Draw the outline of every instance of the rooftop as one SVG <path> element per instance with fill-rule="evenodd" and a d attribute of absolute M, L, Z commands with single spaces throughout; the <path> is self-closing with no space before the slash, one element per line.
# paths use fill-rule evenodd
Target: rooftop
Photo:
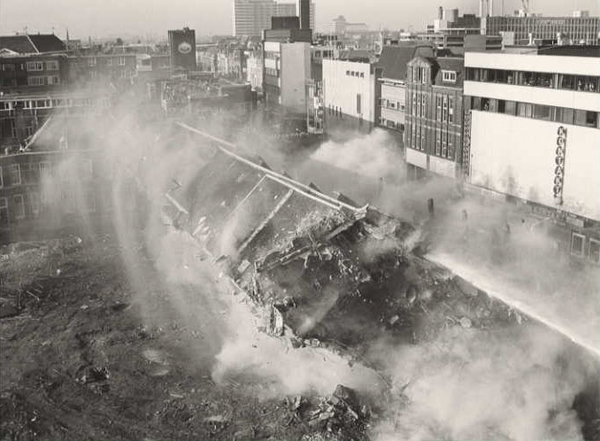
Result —
<path fill-rule="evenodd" d="M 33 35 L 27 34 L 19 34 L 21 35 L 5 36 L 0 36 L 0 49 L 7 49 L 21 54 L 36 53 L 61 52 L 66 50 L 66 46 L 64 42 L 59 39 L 55 34 L 37 34 Z"/>
<path fill-rule="evenodd" d="M 379 61 L 378 66 L 383 69 L 382 78 L 402 81 L 406 80 L 406 68 L 409 61 L 417 56 L 429 57 L 433 56 L 433 49 L 431 45 L 409 43 L 396 46 L 385 46 L 382 51 Z"/>

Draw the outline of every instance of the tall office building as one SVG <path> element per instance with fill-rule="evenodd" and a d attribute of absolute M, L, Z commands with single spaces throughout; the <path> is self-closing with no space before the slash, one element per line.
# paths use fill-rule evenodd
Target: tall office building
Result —
<path fill-rule="evenodd" d="M 234 8 L 233 15 L 233 34 L 236 36 L 261 36 L 263 29 L 271 29 L 271 18 L 274 16 L 296 16 L 296 3 L 278 3 L 273 0 L 234 0 L 233 4 Z"/>
<path fill-rule="evenodd" d="M 310 28 L 313 32 L 313 34 L 316 33 L 315 23 L 316 11 L 316 5 L 314 1 L 308 0 L 296 0 L 296 7 L 301 23 L 301 28 L 305 28 L 305 25 L 303 23 L 303 15 L 305 22 L 307 15 L 309 22 Z"/>

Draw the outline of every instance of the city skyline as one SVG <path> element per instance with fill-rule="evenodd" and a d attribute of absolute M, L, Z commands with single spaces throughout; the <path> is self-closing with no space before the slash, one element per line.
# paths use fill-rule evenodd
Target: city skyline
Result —
<path fill-rule="evenodd" d="M 141 9 L 139 3 L 134 1 L 123 2 L 116 0 L 106 0 L 100 3 L 75 0 L 57 0 L 50 2 L 39 0 L 3 0 L 0 6 L 0 33 L 5 35 L 26 30 L 31 33 L 55 33 L 64 38 L 68 29 L 71 38 L 126 36 L 147 36 L 164 35 L 167 29 L 189 26 L 196 29 L 198 35 L 230 35 L 232 28 L 232 2 L 228 0 L 174 0 L 167 2 L 163 0 L 146 0 Z M 366 10 L 363 1 L 319 0 L 316 2 L 317 12 L 316 31 L 329 31 L 331 20 L 342 14 L 350 21 L 366 22 L 372 29 L 398 29 L 421 30 L 436 17 L 437 6 L 458 7 L 462 13 L 478 13 L 478 2 L 474 0 L 424 0 L 408 7 L 405 1 L 389 0 L 373 0 Z M 547 16 L 570 15 L 574 9 L 588 10 L 592 16 L 600 14 L 597 0 L 545 0 L 542 8 L 538 0 L 531 2 L 531 10 Z M 520 0 L 495 1 L 495 13 L 499 15 L 502 2 L 504 4 L 504 13 L 508 14 L 520 7 Z"/>

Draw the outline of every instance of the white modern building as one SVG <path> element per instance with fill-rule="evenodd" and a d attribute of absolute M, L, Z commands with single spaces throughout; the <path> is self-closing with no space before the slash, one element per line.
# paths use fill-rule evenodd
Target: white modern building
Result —
<path fill-rule="evenodd" d="M 261 36 L 263 30 L 271 28 L 271 18 L 274 16 L 297 16 L 296 3 L 278 3 L 273 0 L 233 0 L 233 36 Z"/>
<path fill-rule="evenodd" d="M 305 42 L 285 43 L 267 40 L 264 44 L 264 85 L 263 89 L 266 96 L 267 104 L 272 107 L 280 106 L 292 113 L 306 113 L 306 90 L 310 75 L 310 65 L 311 61 L 310 44 Z"/>
<path fill-rule="evenodd" d="M 467 53 L 465 57 L 466 75 L 464 90 L 466 114 L 463 170 L 468 184 L 549 209 L 556 215 L 567 217 L 576 225 L 600 225 L 600 57 L 516 54 Z M 585 253 L 585 241 L 581 241 L 583 247 L 581 252 Z"/>
<path fill-rule="evenodd" d="M 379 71 L 373 63 L 324 59 L 323 64 L 323 95 L 327 129 L 337 125 L 336 122 L 344 121 L 344 125 L 360 129 L 370 130 L 379 119 L 379 108 L 378 104 L 380 87 L 377 81 Z"/>

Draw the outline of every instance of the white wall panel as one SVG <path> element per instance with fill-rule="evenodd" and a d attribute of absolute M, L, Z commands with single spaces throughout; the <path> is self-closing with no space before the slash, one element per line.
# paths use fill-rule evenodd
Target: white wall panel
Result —
<path fill-rule="evenodd" d="M 562 124 L 567 129 L 567 143 L 562 207 L 555 204 L 553 193 L 557 131 L 561 124 L 488 112 L 472 111 L 470 184 L 479 186 L 563 210 L 600 221 L 600 130 L 596 129 Z"/>

